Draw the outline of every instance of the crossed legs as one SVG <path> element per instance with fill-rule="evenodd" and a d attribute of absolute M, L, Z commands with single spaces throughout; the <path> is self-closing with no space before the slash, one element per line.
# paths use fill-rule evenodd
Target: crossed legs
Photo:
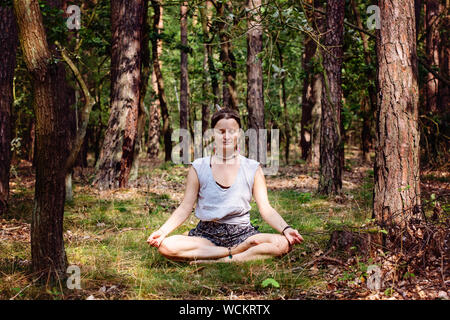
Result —
<path fill-rule="evenodd" d="M 263 259 L 275 256 L 280 256 L 288 253 L 291 249 L 287 240 L 284 236 L 276 234 L 260 233 L 247 238 L 245 241 L 231 249 L 232 259 L 229 258 L 229 251 L 227 247 L 218 246 L 205 238 L 180 235 L 176 235 L 165 238 L 162 242 L 158 250 L 162 255 L 170 259 L 180 261 L 191 261 L 199 263 L 230 262 L 239 262 L 259 259 Z"/>

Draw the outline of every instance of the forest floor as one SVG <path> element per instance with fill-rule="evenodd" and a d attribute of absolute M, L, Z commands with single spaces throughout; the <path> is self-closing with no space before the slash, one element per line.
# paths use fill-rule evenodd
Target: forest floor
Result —
<path fill-rule="evenodd" d="M 81 289 L 67 289 L 65 282 L 55 287 L 36 285 L 30 272 L 30 228 L 34 190 L 34 176 L 30 163 L 22 161 L 12 168 L 10 210 L 9 215 L 0 219 L 0 299 L 371 299 L 448 299 L 450 282 L 447 267 L 427 267 L 422 274 L 404 273 L 401 279 L 387 280 L 379 290 L 368 290 L 368 265 L 378 265 L 383 270 L 397 267 L 379 259 L 356 244 L 349 244 L 346 250 L 337 250 L 329 244 L 335 230 L 354 230 L 371 223 L 373 172 L 372 166 L 362 164 L 356 152 L 347 152 L 342 196 L 328 198 L 316 194 L 318 171 L 299 162 L 294 165 L 280 167 L 277 175 L 266 177 L 270 203 L 288 223 L 298 229 L 305 239 L 303 244 L 295 246 L 292 251 L 283 257 L 236 264 L 225 263 L 198 265 L 171 261 L 158 254 L 157 250 L 146 243 L 146 238 L 166 220 L 180 203 L 183 197 L 188 166 L 142 160 L 138 178 L 130 188 L 101 192 L 89 186 L 93 178 L 92 168 L 77 171 L 74 176 L 74 200 L 66 205 L 64 223 L 65 246 L 69 264 L 78 266 L 81 271 Z M 448 217 L 449 212 L 450 176 L 446 170 L 422 173 L 422 199 L 439 201 L 441 213 Z M 251 214 L 252 223 L 260 226 L 262 232 L 275 232 L 260 216 L 253 200 Z M 195 226 L 198 221 L 193 214 L 173 234 L 182 234 Z M 434 210 L 430 206 L 425 213 L 430 216 Z"/>

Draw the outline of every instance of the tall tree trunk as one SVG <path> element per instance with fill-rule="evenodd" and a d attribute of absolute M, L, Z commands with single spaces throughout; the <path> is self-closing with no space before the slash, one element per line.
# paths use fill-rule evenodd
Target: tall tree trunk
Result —
<path fill-rule="evenodd" d="M 180 73 L 181 71 L 180 80 L 180 129 L 188 129 L 189 113 L 189 107 L 188 92 L 189 88 L 188 73 L 188 53 L 189 49 L 187 39 L 188 17 L 187 18 L 188 8 L 188 4 L 185 0 L 180 7 L 180 35 L 181 39 L 180 60 Z M 180 157 L 183 158 L 183 148 L 180 151 Z M 180 136 L 180 144 L 183 140 L 183 136 Z"/>
<path fill-rule="evenodd" d="M 310 162 L 313 167 L 320 167 L 320 138 L 322 106 L 323 77 L 321 73 L 315 73 L 312 82 L 312 103 L 311 122 L 312 126 L 311 131 L 311 143 Z"/>
<path fill-rule="evenodd" d="M 203 15 L 207 14 L 206 15 L 207 35 L 206 33 L 205 39 L 208 39 L 206 46 L 208 58 L 208 68 L 211 80 L 211 85 L 212 89 L 214 106 L 219 103 L 220 90 L 219 89 L 219 73 L 215 66 L 213 55 L 213 51 L 214 47 L 213 43 L 214 37 L 214 33 L 209 39 L 209 25 L 211 24 L 212 16 L 212 11 L 211 9 L 213 4 L 210 0 L 206 0 L 206 8 L 201 10 L 202 20 L 202 27 L 203 25 Z M 207 129 L 207 127 L 204 128 Z"/>
<path fill-rule="evenodd" d="M 203 61 L 203 74 L 202 93 L 203 97 L 202 106 L 202 135 L 209 127 L 210 110 L 209 103 L 211 94 L 208 88 L 209 81 L 211 83 L 213 102 L 213 107 L 218 103 L 218 86 L 216 70 L 215 71 L 212 53 L 212 48 L 209 29 L 211 2 L 205 0 L 205 4 L 200 7 L 201 23 L 202 27 L 204 56 Z M 212 64 L 212 70 L 210 69 Z"/>
<path fill-rule="evenodd" d="M 284 126 L 283 130 L 285 141 L 285 161 L 287 166 L 289 163 L 289 154 L 290 148 L 291 132 L 288 115 L 287 104 L 286 89 L 285 80 L 286 74 L 282 74 L 280 81 L 280 87 L 281 85 L 280 92 L 281 90 L 280 99 L 280 104 L 283 110 L 283 120 Z M 279 56 L 280 68 L 283 69 L 284 65 L 283 50 L 278 42 L 276 44 Z"/>
<path fill-rule="evenodd" d="M 0 56 L 0 216 L 4 215 L 7 211 L 8 206 L 9 188 L 9 177 L 11 158 L 11 115 L 13 102 L 13 85 L 14 71 L 16 64 L 16 51 L 18 43 L 17 28 L 15 19 L 13 9 L 2 4 L 0 7 L 0 52 L 2 52 Z"/>
<path fill-rule="evenodd" d="M 343 156 L 343 134 L 341 117 L 342 101 L 342 81 L 341 77 L 342 73 L 344 23 L 345 3 L 339 0 L 329 0 L 327 4 L 326 32 L 324 44 L 326 49 L 322 50 L 323 54 L 324 78 L 322 106 L 320 156 L 320 173 L 318 191 L 323 194 L 337 194 L 341 192 L 342 186 Z"/>
<path fill-rule="evenodd" d="M 32 269 L 36 274 L 45 273 L 44 282 L 48 277 L 53 280 L 65 278 L 67 259 L 65 254 L 63 236 L 63 223 L 65 192 L 64 182 L 65 172 L 65 164 L 67 157 L 67 134 L 65 128 L 65 115 L 66 111 L 59 103 L 58 97 L 60 88 L 58 69 L 59 65 L 52 63 L 52 56 L 48 46 L 38 0 L 14 0 L 14 7 L 22 50 L 27 67 L 33 77 L 34 103 L 36 118 L 36 178 L 34 208 L 32 217 L 31 236 Z"/>
<path fill-rule="evenodd" d="M 303 81 L 302 104 L 301 130 L 300 137 L 300 143 L 302 155 L 302 159 L 306 160 L 310 157 L 311 141 L 311 130 L 312 108 L 312 90 L 314 74 L 314 69 L 312 63 L 311 63 L 316 51 L 317 47 L 316 42 L 312 39 L 308 37 L 305 41 L 305 49 L 303 53 L 302 62 L 302 67 L 306 75 Z"/>
<path fill-rule="evenodd" d="M 264 106 L 263 83 L 263 72 L 261 59 L 257 56 L 262 50 L 263 31 L 261 23 L 260 13 L 261 7 L 261 0 L 248 0 L 247 3 L 247 74 L 247 103 L 249 127 L 256 130 L 258 139 L 257 154 L 257 158 L 262 164 L 266 164 L 266 154 L 262 152 L 267 141 L 260 136 L 259 129 L 264 129 Z"/>
<path fill-rule="evenodd" d="M 439 61 L 439 67 L 440 71 L 445 79 L 450 79 L 450 16 L 449 12 L 450 8 L 450 0 L 445 0 L 442 4 L 442 10 L 443 14 L 441 30 L 440 54 Z M 450 115 L 449 108 L 448 108 L 450 101 L 450 86 L 443 81 L 439 81 L 438 93 L 438 108 L 440 112 L 444 113 L 448 120 L 448 115 Z"/>
<path fill-rule="evenodd" d="M 309 100 L 308 104 L 311 109 L 311 120 L 309 126 L 310 136 L 309 151 L 305 159 L 314 167 L 318 168 L 320 165 L 320 135 L 322 107 L 322 90 L 323 76 L 318 69 L 311 68 L 307 70 L 314 74 L 307 77 L 312 83 L 305 86 L 310 94 L 306 91 L 306 96 Z M 310 23 L 315 30 L 317 41 L 321 42 L 321 35 L 324 34 L 325 28 L 325 16 L 316 11 L 308 15 L 310 19 Z M 310 0 L 310 2 L 314 2 L 314 9 L 323 10 L 323 4 L 321 0 Z M 314 56 L 309 59 L 320 60 L 320 50 L 316 49 L 318 45 L 314 44 L 315 48 L 314 52 Z"/>
<path fill-rule="evenodd" d="M 110 189 L 127 186 L 130 171 L 133 159 L 137 133 L 137 126 L 140 96 L 142 27 L 144 12 L 144 0 L 138 0 L 131 2 L 123 0 L 112 0 L 111 6 L 112 41 L 111 74 L 111 111 L 108 125 L 99 161 L 95 183 L 99 189 Z"/>
<path fill-rule="evenodd" d="M 161 62 L 159 58 L 162 52 L 162 40 L 159 38 L 163 27 L 163 7 L 161 6 L 159 1 L 151 1 L 154 13 L 153 17 L 152 30 L 153 36 L 150 38 L 152 46 L 152 65 L 153 65 L 151 77 L 152 88 L 155 95 L 149 111 L 149 124 L 147 152 L 150 159 L 157 159 L 159 154 L 159 145 L 161 125 L 160 123 L 161 119 L 161 104 L 160 102 L 161 98 L 159 94 L 157 74 L 156 69 L 161 70 Z"/>
<path fill-rule="evenodd" d="M 139 100 L 139 106 L 137 126 L 137 133 L 134 151 L 133 162 L 129 180 L 136 180 L 138 176 L 139 162 L 139 156 L 142 148 L 145 125 L 149 112 L 146 107 L 144 101 L 147 92 L 149 77 L 150 79 L 150 52 L 149 48 L 150 34 L 149 36 L 150 29 L 148 21 L 148 0 L 144 0 L 144 14 L 142 26 L 142 33 L 141 40 L 142 38 L 141 51 L 141 78 Z"/>
<path fill-rule="evenodd" d="M 156 105 L 152 105 L 150 124 L 149 139 L 152 139 L 153 143 L 151 145 L 159 144 L 159 135 L 157 140 L 152 134 L 153 131 L 155 134 L 157 129 L 159 131 L 161 115 L 162 117 L 162 127 L 161 134 L 163 135 L 165 151 L 165 161 L 171 161 L 172 143 L 171 139 L 172 129 L 170 125 L 170 120 L 162 73 L 162 66 L 160 58 L 162 50 L 162 40 L 158 37 L 152 37 L 152 53 L 154 80 L 152 81 L 154 90 L 156 92 L 160 109 L 160 115 Z M 154 11 L 153 28 L 156 32 L 154 34 L 160 35 L 163 24 L 163 8 L 160 1 L 156 0 L 151 0 Z M 150 156 L 153 157 L 157 156 L 157 152 L 150 152 L 150 148 L 149 150 Z"/>
<path fill-rule="evenodd" d="M 216 4 L 218 16 L 217 24 L 219 29 L 220 49 L 220 59 L 223 64 L 223 85 L 222 89 L 223 93 L 223 103 L 222 107 L 238 110 L 238 101 L 236 89 L 236 60 L 233 53 L 232 40 L 229 33 L 234 20 L 230 17 L 229 13 L 232 9 L 232 5 L 231 1 L 225 1 Z"/>
<path fill-rule="evenodd" d="M 418 120 L 418 104 L 419 100 L 416 43 L 416 29 L 414 9 L 414 0 L 400 0 L 394 1 L 380 0 L 379 4 L 381 16 L 381 29 L 377 31 L 377 52 L 378 68 L 377 79 L 379 87 L 379 92 L 377 104 L 377 127 L 376 154 L 374 170 L 375 183 L 374 188 L 374 216 L 381 225 L 392 223 L 403 225 L 412 213 L 420 213 L 419 139 Z"/>
<path fill-rule="evenodd" d="M 376 96 L 375 75 L 369 67 L 373 63 L 369 46 L 369 40 L 367 35 L 363 32 L 359 31 L 363 44 L 364 59 L 366 66 L 366 77 L 369 83 L 368 90 L 369 101 L 364 103 L 362 112 L 363 124 L 361 134 L 361 143 L 362 157 L 363 161 L 369 163 L 371 159 L 369 153 L 372 139 L 372 135 L 371 133 L 373 118 L 376 108 Z M 364 28 L 360 13 L 355 0 L 351 0 L 351 4 L 357 23 L 357 25 L 362 31 Z"/>
<path fill-rule="evenodd" d="M 428 64 L 434 67 L 439 67 L 440 63 L 439 62 L 440 34 L 439 30 L 440 16 L 440 0 L 428 0 L 425 5 L 426 7 L 426 14 L 425 18 L 426 24 L 426 51 Z M 425 87 L 426 95 L 426 110 L 429 112 L 436 113 L 438 109 L 437 105 L 439 81 L 430 71 L 427 75 L 427 79 Z"/>
<path fill-rule="evenodd" d="M 78 126 L 77 120 L 78 112 L 77 108 L 74 109 L 70 107 L 77 102 L 76 94 L 76 90 L 70 86 L 68 84 L 66 80 L 66 66 L 61 62 L 57 64 L 58 66 L 58 82 L 60 87 L 58 91 L 58 105 L 67 111 L 64 113 L 66 126 L 69 132 L 66 149 L 70 152 L 77 136 Z M 72 177 L 73 165 L 69 168 L 67 168 L 65 180 L 65 190 L 66 194 L 65 201 L 73 201 Z M 66 18 L 68 17 L 64 10 L 67 8 L 67 0 L 46 0 L 47 4 L 56 10 L 62 10 L 64 13 L 63 17 Z M 52 52 L 56 52 L 56 47 L 55 43 L 49 43 L 49 47 Z M 57 58 L 61 60 L 58 52 Z M 76 154 L 78 155 L 79 149 L 77 148 Z"/>

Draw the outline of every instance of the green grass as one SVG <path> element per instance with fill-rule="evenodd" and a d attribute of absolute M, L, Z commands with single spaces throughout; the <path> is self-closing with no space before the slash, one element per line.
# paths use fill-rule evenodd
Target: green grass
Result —
<path fill-rule="evenodd" d="M 340 206 L 325 197 L 309 193 L 301 193 L 295 190 L 268 191 L 270 203 L 284 218 L 291 225 L 296 228 L 304 235 L 305 243 L 295 247 L 293 251 L 283 257 L 237 264 L 217 264 L 197 266 L 171 261 L 158 254 L 157 249 L 148 246 L 146 240 L 149 235 L 163 224 L 179 203 L 168 193 L 157 193 L 139 190 L 124 198 L 119 191 L 107 197 L 100 197 L 79 186 L 74 187 L 74 201 L 66 205 L 64 225 L 66 251 L 69 263 L 81 267 L 82 290 L 72 290 L 57 288 L 47 288 L 31 285 L 14 299 L 58 299 L 85 298 L 91 295 L 101 298 L 120 299 L 227 299 L 232 294 L 239 297 L 265 299 L 294 298 L 302 291 L 314 288 L 320 288 L 326 285 L 321 277 L 322 270 L 314 276 L 298 267 L 312 258 L 313 253 L 326 247 L 329 236 L 330 225 L 357 224 L 364 220 L 365 214 L 360 213 L 371 205 L 367 186 L 354 193 L 355 200 Z M 0 245 L 0 299 L 10 298 L 31 283 L 28 267 L 22 265 L 19 261 L 31 260 L 29 243 L 2 241 Z M 13 215 L 28 222 L 31 215 L 31 205 L 21 200 L 25 195 L 29 197 L 31 190 L 23 190 L 13 196 Z M 151 175 L 159 176 L 166 171 L 166 181 L 184 182 L 185 175 L 175 177 L 174 168 L 187 171 L 183 167 L 165 165 L 152 171 Z M 259 215 L 256 204 L 252 202 L 251 221 L 260 227 L 261 232 L 276 233 Z M 193 215 L 173 233 L 180 234 L 194 227 L 198 221 Z M 121 289 L 113 294 L 102 294 L 99 290 L 102 286 L 110 287 L 114 285 Z M 279 287 L 261 285 L 269 277 L 279 283 Z M 329 208 L 334 208 L 331 216 Z"/>

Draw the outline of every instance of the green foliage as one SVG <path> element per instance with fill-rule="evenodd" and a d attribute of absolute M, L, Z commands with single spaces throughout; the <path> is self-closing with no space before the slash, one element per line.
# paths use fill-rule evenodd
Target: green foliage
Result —
<path fill-rule="evenodd" d="M 276 287 L 274 288 L 279 288 L 280 286 L 280 285 L 275 279 L 271 278 L 268 278 L 264 280 L 261 284 L 262 287 L 265 288 L 269 286 Z"/>

